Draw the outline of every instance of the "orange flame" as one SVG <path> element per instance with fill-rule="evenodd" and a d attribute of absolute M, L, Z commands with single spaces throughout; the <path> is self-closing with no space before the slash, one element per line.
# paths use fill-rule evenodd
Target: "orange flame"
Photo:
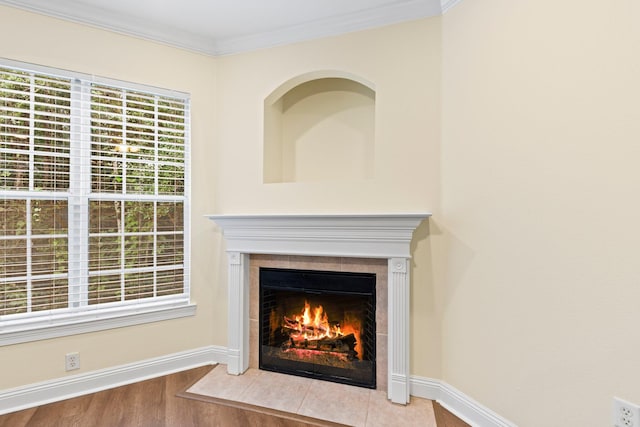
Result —
<path fill-rule="evenodd" d="M 292 316 L 297 324 L 295 332 L 290 335 L 294 338 L 303 339 L 311 341 L 319 340 L 325 338 L 338 338 L 350 334 L 354 334 L 356 341 L 355 350 L 359 359 L 363 359 L 363 351 L 360 339 L 361 321 L 350 316 L 343 319 L 343 327 L 338 323 L 330 324 L 328 316 L 321 304 L 312 310 L 308 301 L 305 301 L 305 306 L 300 315 Z"/>
<path fill-rule="evenodd" d="M 300 337 L 311 340 L 315 340 L 325 338 L 334 338 L 342 335 L 339 326 L 331 326 L 328 317 L 326 313 L 321 305 L 313 309 L 313 313 L 311 312 L 311 308 L 309 303 L 305 300 L 305 307 L 301 315 L 293 316 L 300 326 L 299 333 Z"/>

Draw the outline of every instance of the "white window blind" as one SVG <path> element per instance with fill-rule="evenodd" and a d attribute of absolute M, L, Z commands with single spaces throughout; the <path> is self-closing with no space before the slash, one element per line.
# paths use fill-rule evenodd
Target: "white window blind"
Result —
<path fill-rule="evenodd" d="M 3 323 L 45 316 L 64 315 L 138 305 L 187 303 L 189 295 L 188 225 L 189 129 L 189 100 L 186 94 L 7 61 L 0 60 L 0 333 Z"/>

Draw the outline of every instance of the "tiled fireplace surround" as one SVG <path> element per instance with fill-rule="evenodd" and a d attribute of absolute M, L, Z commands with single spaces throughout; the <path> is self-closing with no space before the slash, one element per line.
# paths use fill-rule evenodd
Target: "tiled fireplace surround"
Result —
<path fill-rule="evenodd" d="M 259 267 L 285 268 L 307 270 L 357 272 L 376 274 L 376 384 L 378 390 L 387 390 L 387 342 L 388 338 L 387 305 L 387 263 L 385 259 L 364 258 L 316 257 L 254 254 L 250 256 L 250 317 L 249 368 L 258 368 L 259 344 L 258 332 L 259 324 Z"/>
<path fill-rule="evenodd" d="M 409 354 L 410 350 L 409 329 L 409 269 L 410 247 L 413 231 L 429 214 L 412 214 L 328 215 L 208 215 L 222 230 L 226 241 L 228 257 L 228 373 L 238 375 L 244 373 L 249 367 L 256 368 L 258 364 L 258 273 L 260 267 L 268 267 L 334 271 L 369 272 L 376 274 L 377 389 L 387 389 L 388 398 L 395 403 L 405 404 L 409 402 Z"/>

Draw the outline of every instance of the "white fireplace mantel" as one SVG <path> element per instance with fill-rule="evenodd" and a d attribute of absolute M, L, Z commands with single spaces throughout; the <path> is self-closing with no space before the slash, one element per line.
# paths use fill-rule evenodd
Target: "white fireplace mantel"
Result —
<path fill-rule="evenodd" d="M 222 229 L 226 242 L 228 257 L 229 315 L 228 330 L 228 373 L 240 375 L 249 367 L 249 254 L 259 254 L 383 258 L 388 259 L 388 313 L 389 319 L 388 340 L 388 398 L 394 402 L 405 404 L 409 402 L 409 355 L 410 351 L 409 330 L 409 270 L 410 248 L 413 232 L 423 220 L 429 217 L 430 213 L 413 213 L 409 214 L 388 214 L 258 215 L 206 215 Z"/>

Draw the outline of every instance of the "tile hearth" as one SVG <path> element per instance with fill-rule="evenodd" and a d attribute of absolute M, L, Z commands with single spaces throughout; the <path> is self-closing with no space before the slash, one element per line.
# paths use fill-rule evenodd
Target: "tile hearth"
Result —
<path fill-rule="evenodd" d="M 406 406 L 394 404 L 388 401 L 385 392 L 265 371 L 250 369 L 240 376 L 228 374 L 224 365 L 218 365 L 199 381 L 187 390 L 187 392 L 213 398 L 242 403 L 350 426 L 370 427 L 395 425 L 429 427 L 436 427 L 435 417 L 431 400 L 411 397 L 411 404 Z"/>

